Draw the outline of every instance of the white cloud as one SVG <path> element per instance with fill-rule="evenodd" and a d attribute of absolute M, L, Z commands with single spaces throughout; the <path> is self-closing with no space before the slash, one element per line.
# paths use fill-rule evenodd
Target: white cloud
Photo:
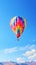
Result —
<path fill-rule="evenodd" d="M 29 61 L 31 62 L 32 60 L 33 62 L 36 57 L 36 50 L 34 49 L 30 50 L 32 51 L 27 51 L 22 55 L 25 56 L 28 60 Z"/>
<path fill-rule="evenodd" d="M 17 52 L 25 51 L 29 46 L 29 45 L 24 46 L 26 47 L 21 46 L 23 47 L 17 47 L 9 48 L 3 49 L 3 53 L 5 54 Z"/>
<path fill-rule="evenodd" d="M 30 54 L 31 53 L 36 50 L 34 50 L 34 49 L 36 46 L 34 45 L 25 45 L 27 46 L 22 46 L 18 47 L 8 48 L 1 50 L 0 49 L 1 52 L 0 53 L 3 52 L 5 54 L 17 52 L 19 52 L 23 51 L 24 53 L 24 50 L 26 54 Z M 29 52 L 29 48 L 31 50 L 32 48 L 33 50 L 32 52 L 30 51 Z M 27 53 L 27 51 L 28 51 L 28 52 Z M 23 55 L 24 55 L 24 54 L 23 53 Z"/>
<path fill-rule="evenodd" d="M 15 60 L 19 63 L 24 63 L 25 62 L 24 58 L 23 58 L 20 57 Z"/>
<path fill-rule="evenodd" d="M 13 53 L 18 51 L 17 48 L 18 47 L 12 47 L 14 48 L 10 48 L 4 49 L 3 53 L 4 51 L 4 54 Z"/>
<path fill-rule="evenodd" d="M 0 59 L 0 62 L 7 62 L 11 61 L 6 59 L 2 58 L 4 59 Z"/>
<path fill-rule="evenodd" d="M 32 45 L 30 46 L 30 49 L 27 48 L 27 50 L 22 54 L 22 56 L 29 60 L 28 61 L 32 62 L 31 61 L 35 61 L 36 60 L 36 48 L 35 47 L 36 47 L 36 45 Z M 27 60 L 26 61 L 27 61 Z"/>
<path fill-rule="evenodd" d="M 35 53 L 36 51 L 35 49 L 30 50 L 32 51 L 28 51 L 24 54 L 27 56 L 29 56 Z"/>
<path fill-rule="evenodd" d="M 36 57 L 36 48 L 35 47 L 36 47 L 35 43 L 34 45 L 26 45 L 27 46 L 13 47 L 13 48 L 7 48 L 0 51 L 0 56 L 3 57 L 3 54 L 6 57 L 8 55 L 9 56 L 9 54 L 12 54 L 12 53 L 17 53 L 17 56 L 16 57 L 18 57 L 16 60 L 17 60 L 17 62 L 20 62 L 21 63 L 24 62 L 28 60 L 28 61 L 31 61 L 35 59 L 36 60 L 35 57 Z M 20 54 L 18 55 L 18 53 Z M 18 57 L 19 55 L 20 57 Z M 23 53 L 24 52 L 24 53 Z M 15 56 L 15 55 L 14 55 Z M 9 59 L 8 59 L 9 60 Z"/>
<path fill-rule="evenodd" d="M 36 48 L 36 45 L 35 44 L 29 45 L 31 44 L 24 46 L 19 48 L 19 51 L 26 51 Z"/>
<path fill-rule="evenodd" d="M 35 53 L 27 58 L 32 59 L 36 58 L 36 53 Z"/>
<path fill-rule="evenodd" d="M 34 53 L 34 54 L 28 57 L 29 61 L 36 61 L 36 53 Z"/>

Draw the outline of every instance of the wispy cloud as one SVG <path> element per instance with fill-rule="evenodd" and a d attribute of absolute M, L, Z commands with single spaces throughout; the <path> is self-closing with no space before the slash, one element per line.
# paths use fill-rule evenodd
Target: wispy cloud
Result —
<path fill-rule="evenodd" d="M 36 48 L 36 45 L 34 44 L 33 44 L 29 46 L 29 50 L 30 49 Z"/>
<path fill-rule="evenodd" d="M 19 48 L 21 52 L 22 50 L 25 51 L 22 55 L 22 56 L 17 58 L 18 63 L 19 62 L 23 62 L 30 61 L 28 62 L 32 61 L 36 61 L 36 45 L 34 44 L 30 45 L 26 45 L 25 47 L 21 47 Z M 21 57 L 22 57 L 22 58 L 21 59 Z"/>
<path fill-rule="evenodd" d="M 13 56 L 14 55 L 15 58 L 17 60 L 17 62 L 24 62 L 28 60 L 28 61 L 32 61 L 32 60 L 35 61 L 36 60 L 36 45 L 35 44 L 34 45 L 31 45 L 30 44 L 25 46 L 20 46 L 20 47 L 7 48 L 0 51 L 0 56 L 3 57 L 4 55 L 6 58 L 8 55 L 9 59 L 8 60 L 10 59 L 11 60 L 12 58 L 10 58 L 11 56 L 10 56 L 10 53 Z M 15 54 L 17 54 L 16 57 L 15 57 Z M 3 59 L 7 60 L 7 59 L 3 58 Z M 14 53 L 12 54 L 12 53 Z M 19 54 L 19 55 L 18 55 Z M 9 56 L 10 56 L 10 57 Z"/>
<path fill-rule="evenodd" d="M 25 54 L 27 56 L 29 56 L 35 53 L 36 51 L 35 49 L 30 50 L 32 51 L 26 51 Z"/>
<path fill-rule="evenodd" d="M 24 51 L 28 49 L 26 48 L 29 48 L 30 45 L 27 45 L 19 48 L 20 51 Z"/>
<path fill-rule="evenodd" d="M 1 50 L 0 54 L 2 52 L 5 54 L 17 52 L 19 52 L 23 51 L 24 52 L 25 51 L 27 53 L 26 51 L 30 52 L 28 51 L 33 49 L 33 51 L 36 47 L 36 45 L 30 45 L 29 43 L 29 45 L 17 47 L 10 48 L 6 48 L 2 50 Z"/>
<path fill-rule="evenodd" d="M 21 55 L 27 59 L 29 60 L 27 61 L 35 61 L 36 59 L 36 45 L 29 45 L 31 46 L 27 48 L 27 50 Z M 25 49 L 26 49 L 26 48 L 25 47 Z"/>
<path fill-rule="evenodd" d="M 33 59 L 36 58 L 36 53 L 33 54 L 28 57 L 29 59 Z"/>
<path fill-rule="evenodd" d="M 3 53 L 6 54 L 18 52 L 24 51 L 30 46 L 28 45 L 24 46 L 26 47 L 23 46 L 19 47 L 7 48 L 2 50 Z"/>
<path fill-rule="evenodd" d="M 4 51 L 4 55 L 5 54 L 17 52 L 17 47 L 15 47 L 11 48 L 4 49 L 3 53 Z"/>
<path fill-rule="evenodd" d="M 19 57 L 15 60 L 19 63 L 24 63 L 25 62 L 24 58 Z"/>

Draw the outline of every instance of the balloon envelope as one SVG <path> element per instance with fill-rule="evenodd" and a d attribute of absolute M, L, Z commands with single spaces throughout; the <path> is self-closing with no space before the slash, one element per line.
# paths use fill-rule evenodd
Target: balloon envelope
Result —
<path fill-rule="evenodd" d="M 16 34 L 17 38 L 19 38 L 23 32 L 26 26 L 26 19 L 23 19 L 25 18 L 18 16 L 16 16 L 12 18 L 10 22 L 10 26 L 13 32 Z"/>

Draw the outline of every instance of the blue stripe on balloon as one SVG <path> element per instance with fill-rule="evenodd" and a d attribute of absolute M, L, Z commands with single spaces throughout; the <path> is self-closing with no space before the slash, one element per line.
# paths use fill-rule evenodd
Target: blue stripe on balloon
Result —
<path fill-rule="evenodd" d="M 20 29 L 19 30 L 18 28 L 17 33 L 20 34 Z"/>
<path fill-rule="evenodd" d="M 17 23 L 17 16 L 15 22 Z"/>
<path fill-rule="evenodd" d="M 24 25 L 24 21 L 22 17 L 18 16 L 18 17 L 23 23 Z"/>

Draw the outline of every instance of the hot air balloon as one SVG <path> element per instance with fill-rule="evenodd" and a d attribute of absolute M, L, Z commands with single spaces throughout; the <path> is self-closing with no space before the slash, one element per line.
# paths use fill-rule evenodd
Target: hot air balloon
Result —
<path fill-rule="evenodd" d="M 26 24 L 26 19 L 24 17 L 18 16 L 16 16 L 12 18 L 10 22 L 10 26 L 12 31 L 15 33 L 17 38 L 21 38 L 20 37 L 26 27 L 27 23 Z"/>

